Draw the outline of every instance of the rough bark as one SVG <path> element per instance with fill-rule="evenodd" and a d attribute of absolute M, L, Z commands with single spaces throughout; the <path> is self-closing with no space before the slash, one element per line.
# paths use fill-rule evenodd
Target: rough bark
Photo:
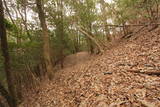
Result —
<path fill-rule="evenodd" d="M 48 30 L 45 19 L 45 15 L 43 10 L 42 7 L 42 1 L 40 0 L 36 0 L 37 7 L 38 11 L 39 18 L 42 29 L 42 33 L 43 45 L 43 54 L 44 60 L 46 67 L 47 72 L 50 79 L 51 79 L 52 71 L 53 73 L 53 68 L 51 60 L 50 49 L 49 37 Z"/>
<path fill-rule="evenodd" d="M 4 18 L 3 5 L 2 0 L 0 0 L 0 33 L 1 45 L 2 53 L 4 58 L 4 62 L 5 70 L 7 81 L 9 93 L 12 98 L 12 100 L 13 101 L 7 102 L 11 104 L 11 107 L 16 107 L 16 100 L 13 98 L 17 98 L 15 96 L 14 85 L 13 81 L 13 77 L 11 73 L 10 58 L 8 50 L 8 45 L 7 41 L 6 30 L 4 22 Z M 1 88 L 1 95 L 3 90 L 4 91 L 2 87 Z"/>

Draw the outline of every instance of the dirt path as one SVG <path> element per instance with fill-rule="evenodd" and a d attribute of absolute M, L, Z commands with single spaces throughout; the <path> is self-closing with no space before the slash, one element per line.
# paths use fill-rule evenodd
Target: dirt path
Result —
<path fill-rule="evenodd" d="M 90 54 L 87 52 L 78 52 L 78 53 L 71 55 L 67 56 L 64 60 L 64 66 L 65 68 L 74 66 L 78 64 L 84 63 L 86 61 L 90 60 L 91 58 Z"/>
<path fill-rule="evenodd" d="M 151 32 L 149 33 L 147 29 L 139 34 L 129 39 L 119 43 L 118 45 L 111 49 L 105 52 L 105 54 L 101 56 L 97 56 L 83 63 L 83 59 L 81 63 L 71 67 L 68 67 L 56 73 L 53 81 L 49 83 L 42 83 L 41 87 L 30 95 L 25 101 L 23 105 L 26 107 L 145 107 L 143 106 L 152 107 L 160 107 L 160 77 L 154 76 L 150 76 L 145 74 L 137 73 L 132 73 L 128 70 L 138 70 L 141 72 L 148 72 L 152 71 L 156 72 L 160 72 L 160 29 L 157 29 Z M 72 59 L 68 59 L 68 61 Z"/>

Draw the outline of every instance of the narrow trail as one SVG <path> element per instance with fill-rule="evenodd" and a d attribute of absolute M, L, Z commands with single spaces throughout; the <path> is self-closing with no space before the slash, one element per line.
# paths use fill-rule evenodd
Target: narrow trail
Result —
<path fill-rule="evenodd" d="M 138 70 L 141 72 L 149 72 L 151 71 L 156 72 L 160 72 L 160 29 L 158 28 L 153 31 L 149 32 L 147 28 L 141 32 L 128 39 L 124 40 L 120 42 L 111 49 L 107 50 L 103 55 L 99 56 L 93 56 L 85 61 L 82 60 L 80 64 L 75 64 L 77 65 L 67 67 L 59 72 L 56 72 L 55 77 L 52 82 L 44 82 L 39 88 L 29 95 L 22 105 L 25 107 L 117 107 L 144 107 L 142 106 L 151 107 L 160 107 L 160 77 L 147 75 L 145 74 L 128 72 L 134 70 Z"/>

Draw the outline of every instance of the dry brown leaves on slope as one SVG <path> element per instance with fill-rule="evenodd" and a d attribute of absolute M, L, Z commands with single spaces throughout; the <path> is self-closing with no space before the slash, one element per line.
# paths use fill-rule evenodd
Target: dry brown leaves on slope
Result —
<path fill-rule="evenodd" d="M 144 31 L 134 36 L 128 40 L 122 42 L 117 46 L 112 49 L 108 50 L 104 55 L 100 56 L 82 64 L 81 64 L 68 68 L 56 73 L 53 81 L 45 84 L 45 81 L 40 88 L 28 96 L 24 102 L 22 106 L 29 107 L 160 107 L 160 77 L 154 76 L 150 76 L 145 74 L 128 72 L 128 70 L 138 70 L 141 72 L 148 72 L 152 71 L 156 72 L 160 72 L 160 28 L 150 32 L 146 28 Z"/>

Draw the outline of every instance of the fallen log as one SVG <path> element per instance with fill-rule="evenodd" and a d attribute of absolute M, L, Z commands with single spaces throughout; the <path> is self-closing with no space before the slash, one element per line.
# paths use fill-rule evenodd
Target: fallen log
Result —
<path fill-rule="evenodd" d="M 132 69 L 128 69 L 127 72 L 136 73 L 144 74 L 149 75 L 153 75 L 160 76 L 160 72 L 158 71 L 153 71 L 155 72 L 151 71 L 143 72 L 141 70 L 135 69 L 137 70 Z"/>
<path fill-rule="evenodd" d="M 125 39 L 129 38 L 134 35 L 138 33 L 146 27 L 148 26 L 146 25 L 144 26 L 141 27 L 141 28 L 134 32 L 127 35 L 125 35 L 121 38 L 125 38 Z"/>
<path fill-rule="evenodd" d="M 132 27 L 143 26 L 147 26 L 158 25 L 156 26 L 160 25 L 160 23 L 151 23 L 147 24 L 131 24 L 121 25 L 117 25 L 107 24 L 104 26 L 117 27 Z M 104 27 L 102 26 L 98 26 L 94 25 L 94 27 Z"/>

